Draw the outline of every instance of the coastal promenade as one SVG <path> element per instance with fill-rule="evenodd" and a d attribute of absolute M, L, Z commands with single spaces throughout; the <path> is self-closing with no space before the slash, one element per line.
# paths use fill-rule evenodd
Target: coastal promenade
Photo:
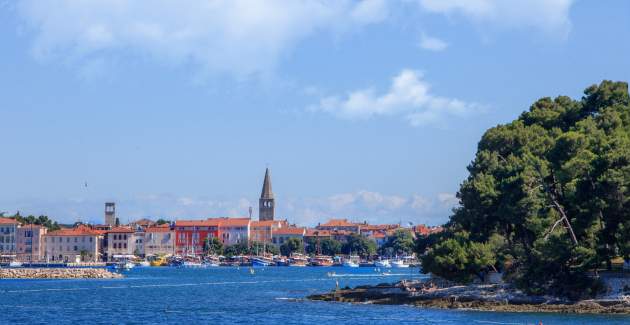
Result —
<path fill-rule="evenodd" d="M 109 271 L 103 268 L 0 268 L 0 279 L 109 279 L 122 278 L 123 275 Z"/>

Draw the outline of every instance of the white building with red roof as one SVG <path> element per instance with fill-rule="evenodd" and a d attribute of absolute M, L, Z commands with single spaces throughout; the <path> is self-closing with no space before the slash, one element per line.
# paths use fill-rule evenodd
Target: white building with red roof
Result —
<path fill-rule="evenodd" d="M 96 230 L 84 225 L 80 225 L 74 228 L 68 228 L 50 232 L 44 236 L 45 250 L 44 259 L 53 262 L 75 262 L 79 261 L 88 262 L 95 262 L 99 260 L 100 243 L 102 242 L 103 232 Z"/>

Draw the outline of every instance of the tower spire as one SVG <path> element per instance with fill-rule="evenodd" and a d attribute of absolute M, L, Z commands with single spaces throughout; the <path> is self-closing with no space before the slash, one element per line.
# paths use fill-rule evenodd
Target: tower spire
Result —
<path fill-rule="evenodd" d="M 266 168 L 266 170 L 262 189 L 261 194 L 261 198 L 269 199 L 273 199 L 273 195 L 271 181 L 269 168 Z"/>
<path fill-rule="evenodd" d="M 275 210 L 275 201 L 274 196 L 272 191 L 271 178 L 269 168 L 266 169 L 260 200 L 259 198 L 259 220 L 263 221 L 268 220 L 274 220 Z"/>

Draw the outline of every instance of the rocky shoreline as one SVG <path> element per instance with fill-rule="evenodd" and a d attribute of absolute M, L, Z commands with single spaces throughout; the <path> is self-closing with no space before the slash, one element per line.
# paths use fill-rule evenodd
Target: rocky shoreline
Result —
<path fill-rule="evenodd" d="M 120 274 L 111 272 L 103 268 L 0 268 L 0 279 L 114 279 L 124 277 Z"/>
<path fill-rule="evenodd" d="M 306 298 L 311 300 L 358 303 L 385 304 L 402 304 L 423 307 L 449 309 L 462 309 L 486 311 L 513 312 L 546 312 L 569 313 L 620 314 L 630 314 L 630 300 L 622 297 L 618 299 L 597 299 L 574 302 L 552 297 L 529 296 L 506 285 L 480 285 L 458 286 L 453 285 L 445 286 L 440 281 L 430 280 L 425 282 L 415 281 L 403 281 L 391 284 L 380 284 L 376 286 L 359 286 L 353 289 L 349 288 L 339 289 L 328 293 L 312 295 Z"/>

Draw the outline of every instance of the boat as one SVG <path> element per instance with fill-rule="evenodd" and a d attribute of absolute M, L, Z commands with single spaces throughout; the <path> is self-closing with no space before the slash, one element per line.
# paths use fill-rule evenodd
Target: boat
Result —
<path fill-rule="evenodd" d="M 252 266 L 257 267 L 265 267 L 274 265 L 274 263 L 273 259 L 267 257 L 259 256 L 255 256 L 257 257 L 252 257 L 251 260 Z"/>
<path fill-rule="evenodd" d="M 394 268 L 408 268 L 409 266 L 409 264 L 405 264 L 403 260 L 395 260 L 391 262 L 391 266 Z"/>
<path fill-rule="evenodd" d="M 9 263 L 9 267 L 13 268 L 22 267 L 23 267 L 23 263 L 22 263 L 18 261 L 13 261 Z"/>
<path fill-rule="evenodd" d="M 304 267 L 308 265 L 308 258 L 301 254 L 292 254 L 290 258 L 289 259 L 289 266 L 298 267 Z"/>
<path fill-rule="evenodd" d="M 310 259 L 310 264 L 311 266 L 315 266 L 328 267 L 333 265 L 333 260 L 331 257 L 327 256 L 316 256 Z"/>
<path fill-rule="evenodd" d="M 202 268 L 206 266 L 202 263 L 197 261 L 184 261 L 181 265 L 182 267 L 187 268 Z"/>
<path fill-rule="evenodd" d="M 386 259 L 384 260 L 378 260 L 374 262 L 375 267 L 382 268 L 390 268 L 391 266 L 390 261 Z"/>
<path fill-rule="evenodd" d="M 290 264 L 290 260 L 286 258 L 274 258 L 274 262 L 276 266 L 289 266 Z"/>
<path fill-rule="evenodd" d="M 118 262 L 120 263 L 115 263 L 113 266 L 114 269 L 119 270 L 129 270 L 135 267 L 135 264 L 131 262 Z"/>
<path fill-rule="evenodd" d="M 359 267 L 359 264 L 351 260 L 344 260 L 343 265 L 345 267 Z"/>
<path fill-rule="evenodd" d="M 136 266 L 141 267 L 150 267 L 151 265 L 151 263 L 147 261 L 141 261 L 136 263 Z"/>

